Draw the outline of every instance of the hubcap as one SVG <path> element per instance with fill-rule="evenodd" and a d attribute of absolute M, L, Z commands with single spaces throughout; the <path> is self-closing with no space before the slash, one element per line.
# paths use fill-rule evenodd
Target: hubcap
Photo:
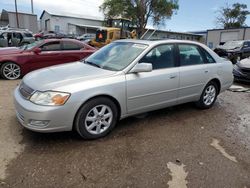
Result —
<path fill-rule="evenodd" d="M 211 85 L 207 87 L 203 96 L 203 100 L 204 104 L 208 106 L 212 104 L 214 102 L 216 95 L 216 90 L 215 86 Z"/>
<path fill-rule="evenodd" d="M 88 132 L 95 135 L 100 134 L 106 131 L 110 126 L 112 122 L 113 118 L 113 113 L 110 107 L 106 105 L 98 105 L 91 109 L 88 113 L 85 120 L 85 127 Z"/>
<path fill-rule="evenodd" d="M 20 72 L 21 74 L 20 68 L 19 66 L 13 63 L 9 64 L 8 64 L 4 66 L 3 71 L 3 76 L 8 79 L 11 80 L 12 80 L 16 79 L 20 77 Z"/>

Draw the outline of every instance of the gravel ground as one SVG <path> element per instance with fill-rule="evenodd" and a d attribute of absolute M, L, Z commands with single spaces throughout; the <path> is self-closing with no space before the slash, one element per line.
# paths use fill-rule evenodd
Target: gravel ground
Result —
<path fill-rule="evenodd" d="M 223 188 L 250 188 L 250 93 L 226 91 L 220 95 L 214 107 L 208 110 L 198 110 L 191 104 L 187 104 L 152 112 L 143 118 L 128 118 L 120 122 L 113 132 L 106 137 L 95 141 L 83 141 L 76 134 L 71 132 L 47 134 L 34 133 L 21 127 L 16 120 L 12 97 L 13 90 L 20 81 L 10 81 L 0 80 L 0 187 L 7 187 L 33 188 L 92 187 L 161 187 L 180 188 L 189 187 L 193 188 L 200 187 Z"/>

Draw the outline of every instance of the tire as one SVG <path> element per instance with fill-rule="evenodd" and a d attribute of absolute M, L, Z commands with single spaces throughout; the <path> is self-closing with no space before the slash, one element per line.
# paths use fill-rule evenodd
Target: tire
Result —
<path fill-rule="evenodd" d="M 13 80 L 17 79 L 21 77 L 21 67 L 15 63 L 11 62 L 7 62 L 5 63 L 1 66 L 0 71 L 1 77 L 7 80 Z"/>
<path fill-rule="evenodd" d="M 85 103 L 79 110 L 76 116 L 74 126 L 79 135 L 84 139 L 95 139 L 103 137 L 107 135 L 115 126 L 117 122 L 118 118 L 118 109 L 116 105 L 111 99 L 104 97 L 99 97 L 91 100 Z"/>
<path fill-rule="evenodd" d="M 219 93 L 218 85 L 214 82 L 212 81 L 208 83 L 204 89 L 200 97 L 199 101 L 196 102 L 196 106 L 201 109 L 207 109 L 211 108 L 214 104 L 216 100 Z"/>

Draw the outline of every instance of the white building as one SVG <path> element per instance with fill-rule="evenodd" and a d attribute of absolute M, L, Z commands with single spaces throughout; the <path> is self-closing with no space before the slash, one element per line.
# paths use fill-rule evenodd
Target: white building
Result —
<path fill-rule="evenodd" d="M 18 16 L 19 28 L 26 29 L 27 29 L 33 32 L 34 33 L 38 32 L 37 15 L 33 14 L 25 13 L 18 12 L 17 14 Z M 17 28 L 18 26 L 16 16 L 16 12 L 7 11 L 3 9 L 0 15 L 0 26 L 6 26 L 8 25 L 10 27 Z"/>
<path fill-rule="evenodd" d="M 242 27 L 244 28 L 230 29 L 217 29 L 207 30 L 207 42 L 206 42 L 209 47 L 213 49 L 217 47 L 218 45 L 223 44 L 228 41 L 239 40 L 250 40 L 250 27 Z"/>
<path fill-rule="evenodd" d="M 44 10 L 41 15 L 40 18 L 40 30 L 45 31 L 53 31 L 67 34 L 71 34 L 80 35 L 86 33 L 95 33 L 97 28 L 103 26 L 103 20 L 101 20 L 97 18 L 80 15 L 72 15 L 66 14 L 68 15 L 62 15 L 51 13 L 48 12 Z"/>
<path fill-rule="evenodd" d="M 201 42 L 205 42 L 203 40 L 203 35 L 191 33 L 185 32 L 177 32 L 164 30 L 160 30 L 148 29 L 144 35 L 143 34 L 143 39 L 153 39 L 151 40 L 158 39 L 172 39 L 185 40 L 189 40 Z"/>

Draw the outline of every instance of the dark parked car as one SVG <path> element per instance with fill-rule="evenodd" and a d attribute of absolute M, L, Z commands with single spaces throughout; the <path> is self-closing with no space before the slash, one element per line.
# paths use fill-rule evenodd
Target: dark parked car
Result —
<path fill-rule="evenodd" d="M 247 59 L 244 59 L 235 64 L 233 71 L 235 81 L 236 79 L 236 81 L 240 81 L 249 82 L 250 84 L 250 58 L 245 58 Z"/>
<path fill-rule="evenodd" d="M 0 74 L 2 78 L 11 80 L 16 79 L 26 74 L 31 71 L 42 68 L 54 65 L 60 64 L 77 61 L 83 59 L 91 54 L 96 51 L 96 49 L 84 43 L 77 40 L 71 39 L 47 39 L 45 40 L 41 40 L 36 42 L 32 44 L 26 45 L 19 47 L 4 48 L 0 49 Z"/>
<path fill-rule="evenodd" d="M 234 64 L 239 60 L 246 58 L 250 56 L 250 41 L 229 41 L 222 45 L 218 46 L 214 51 L 220 56 L 222 57 L 226 57 L 234 63 Z"/>
<path fill-rule="evenodd" d="M 63 38 L 76 39 L 75 35 L 73 34 L 68 34 L 60 33 L 52 31 L 48 31 L 46 32 L 42 32 L 35 34 L 34 35 L 34 36 L 36 40 L 49 39 L 61 39 Z"/>

